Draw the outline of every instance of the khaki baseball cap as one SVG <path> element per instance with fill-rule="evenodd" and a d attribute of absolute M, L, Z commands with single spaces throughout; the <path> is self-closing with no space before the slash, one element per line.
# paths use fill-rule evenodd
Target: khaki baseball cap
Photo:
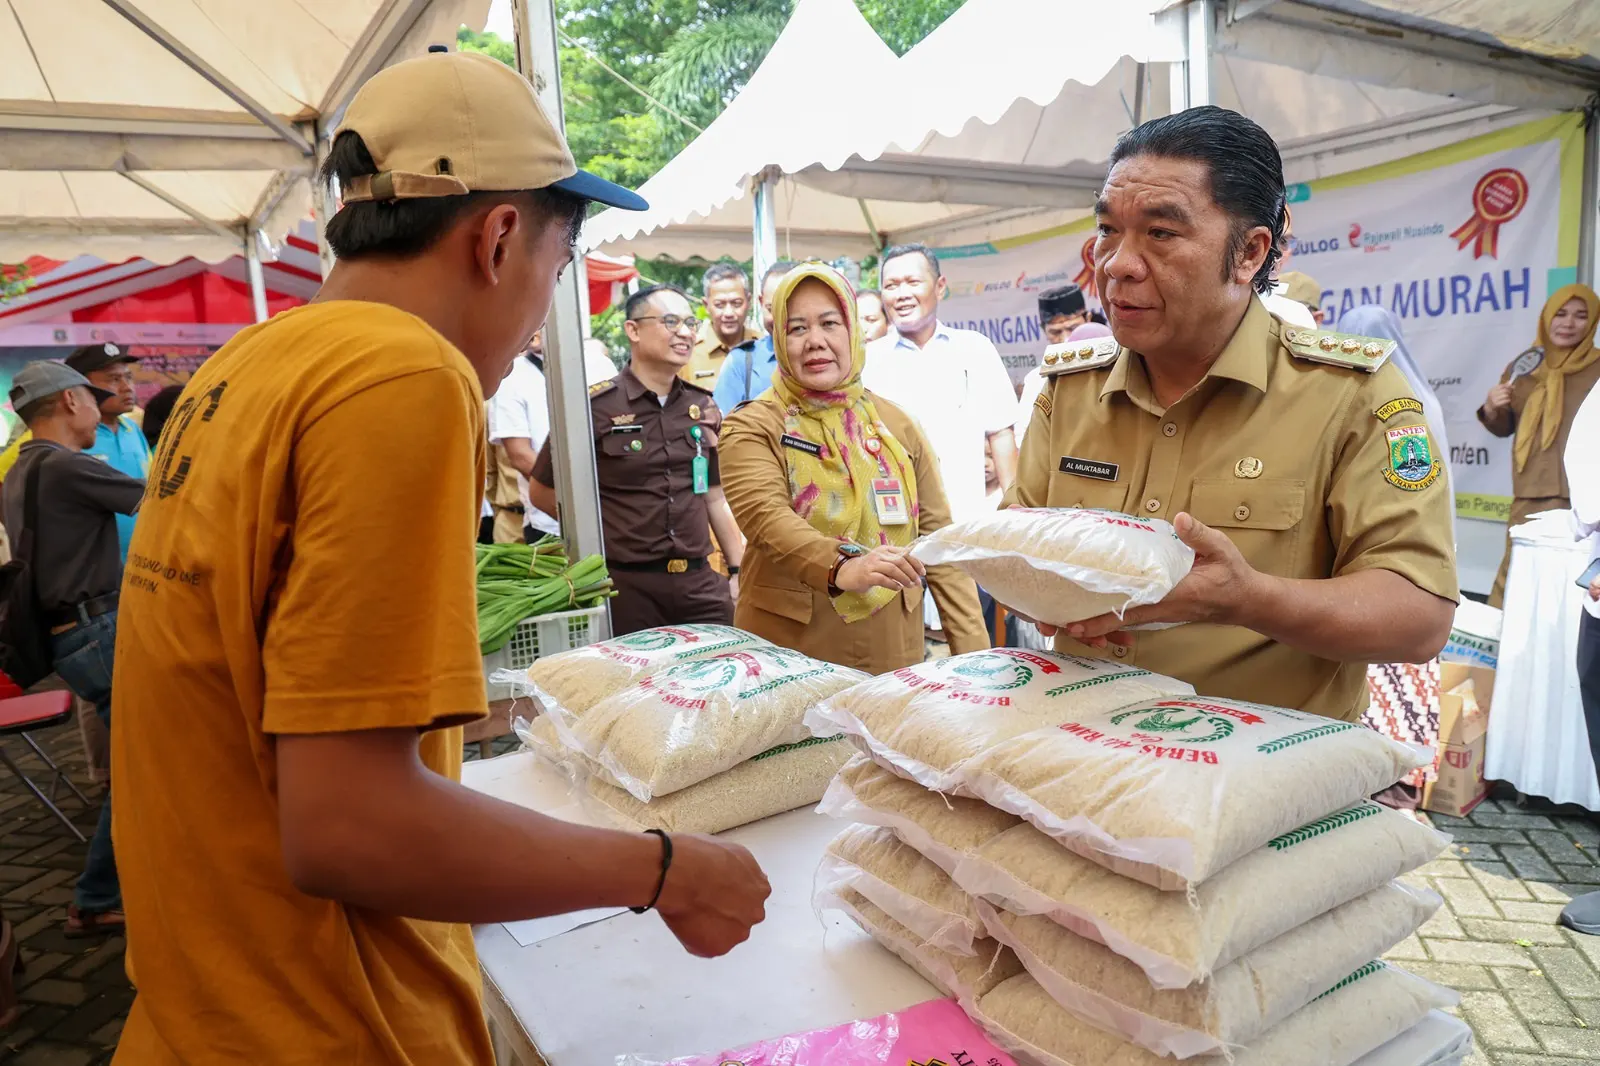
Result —
<path fill-rule="evenodd" d="M 483 54 L 430 50 L 429 54 L 391 66 L 370 78 L 352 100 L 337 132 L 354 131 L 361 137 L 380 172 L 354 179 L 340 192 L 345 203 L 457 195 L 479 191 L 514 191 L 555 188 L 584 199 L 630 210 L 644 210 L 649 204 L 636 193 L 577 168 L 560 131 L 541 105 L 531 84 L 513 69 Z"/>

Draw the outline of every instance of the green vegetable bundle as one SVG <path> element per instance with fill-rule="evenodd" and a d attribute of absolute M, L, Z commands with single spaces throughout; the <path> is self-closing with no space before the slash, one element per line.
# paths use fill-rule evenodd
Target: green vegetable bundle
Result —
<path fill-rule="evenodd" d="M 595 554 L 569 565 L 562 540 L 548 536 L 533 545 L 513 544 L 478 545 L 477 552 L 477 600 L 480 649 L 485 655 L 503 648 L 521 620 L 545 614 L 596 606 L 615 594 L 602 557 Z"/>

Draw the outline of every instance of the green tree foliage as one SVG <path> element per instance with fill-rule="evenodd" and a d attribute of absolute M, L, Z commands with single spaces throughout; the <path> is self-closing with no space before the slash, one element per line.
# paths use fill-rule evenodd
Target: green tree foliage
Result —
<path fill-rule="evenodd" d="M 34 280 L 26 264 L 10 264 L 0 263 L 0 304 L 20 297 L 32 286 Z"/>
<path fill-rule="evenodd" d="M 775 42 L 791 12 L 794 0 L 637 0 L 626 5 L 597 0 L 560 0 L 561 54 L 564 111 L 568 138 L 579 165 L 632 188 L 642 184 L 718 115 L 748 79 Z M 960 6 L 963 0 L 855 0 L 866 19 L 896 53 L 902 55 Z M 513 44 L 493 34 L 460 29 L 457 45 L 514 65 Z M 819 77 L 849 76 L 819 68 Z M 664 108 L 645 98 L 642 88 Z"/>
<path fill-rule="evenodd" d="M 794 0 L 638 0 L 625 4 L 600 0 L 559 0 L 563 104 L 567 139 L 580 166 L 631 188 L 638 188 L 721 113 L 765 57 L 791 14 Z M 854 0 L 869 23 L 897 55 L 903 55 L 959 7 L 964 0 Z M 697 297 L 702 264 L 638 260 L 643 281 L 675 283 Z M 511 66 L 515 63 L 513 44 L 493 34 L 460 29 L 458 48 L 486 53 Z M 627 353 L 619 307 L 593 319 L 594 331 L 618 357 Z M 849 77 L 850 72 L 828 70 L 825 57 L 819 57 L 818 77 Z"/>

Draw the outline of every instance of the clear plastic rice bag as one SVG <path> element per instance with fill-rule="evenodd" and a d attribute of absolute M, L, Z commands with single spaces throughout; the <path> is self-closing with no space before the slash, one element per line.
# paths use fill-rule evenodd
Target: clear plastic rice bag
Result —
<path fill-rule="evenodd" d="M 1000 603 L 1036 621 L 1058 626 L 1112 612 L 1120 617 L 1128 608 L 1159 602 L 1192 568 L 1195 553 L 1177 537 L 1171 523 L 1102 510 L 1067 508 L 1041 509 L 1011 508 L 945 527 L 916 541 L 911 553 L 926 565 L 953 565 L 965 571 Z"/>

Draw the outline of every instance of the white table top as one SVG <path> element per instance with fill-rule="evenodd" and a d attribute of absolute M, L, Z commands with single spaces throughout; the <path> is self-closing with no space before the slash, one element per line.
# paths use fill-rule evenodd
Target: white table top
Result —
<path fill-rule="evenodd" d="M 804 809 L 729 831 L 724 836 L 749 848 L 773 884 L 765 921 L 754 929 L 751 939 L 720 960 L 689 957 L 655 915 L 622 915 L 522 948 L 502 924 L 479 926 L 474 930 L 481 964 L 551 1066 L 613 1066 L 618 1053 L 639 1053 L 661 1060 L 735 1047 L 769 1037 L 832 1026 L 901 1009 L 938 996 L 939 992 L 836 912 L 819 918 L 811 906 L 813 876 L 826 844 L 840 831 L 840 823 Z M 464 765 L 463 782 L 481 792 L 574 821 L 601 824 L 592 809 L 574 802 L 567 781 L 528 752 Z M 1467 1031 L 1461 1022 L 1441 1014 L 1364 1059 L 1356 1066 L 1449 1066 L 1464 1057 L 1449 1054 Z"/>

